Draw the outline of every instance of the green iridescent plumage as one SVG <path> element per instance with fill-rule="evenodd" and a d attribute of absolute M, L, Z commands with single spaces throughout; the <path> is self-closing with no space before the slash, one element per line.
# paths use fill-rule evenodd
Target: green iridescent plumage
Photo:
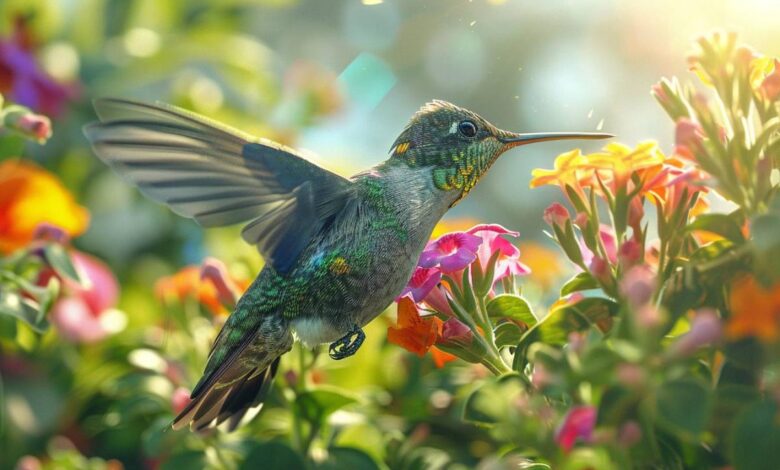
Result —
<path fill-rule="evenodd" d="M 599 138 L 605 135 L 563 134 L 516 134 L 499 130 L 474 113 L 439 100 L 428 104 L 416 113 L 393 145 L 389 160 L 347 179 L 321 169 L 281 145 L 253 137 L 168 105 L 151 105 L 123 100 L 98 100 L 95 106 L 101 121 L 84 129 L 99 157 L 153 199 L 208 227 L 244 222 L 243 238 L 257 247 L 267 264 L 242 297 L 215 341 L 203 377 L 193 389 L 190 403 L 174 422 L 175 429 L 188 425 L 199 430 L 228 421 L 233 429 L 249 409 L 261 405 L 276 372 L 281 355 L 290 350 L 296 337 L 308 345 L 327 343 L 339 345 L 332 357 L 341 358 L 355 352 L 361 343 L 350 338 L 362 335 L 360 328 L 384 310 L 404 287 L 436 223 L 453 204 L 465 197 L 503 151 L 524 143 L 561 138 Z"/>

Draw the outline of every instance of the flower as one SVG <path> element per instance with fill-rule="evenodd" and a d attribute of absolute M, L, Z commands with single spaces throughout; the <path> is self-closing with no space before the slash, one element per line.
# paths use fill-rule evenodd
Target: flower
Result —
<path fill-rule="evenodd" d="M 549 206 L 545 209 L 543 217 L 546 223 L 551 226 L 555 225 L 562 226 L 570 219 L 570 215 L 567 209 L 559 203 L 555 202 Z"/>
<path fill-rule="evenodd" d="M 173 298 L 180 302 L 187 298 L 195 298 L 214 315 L 226 315 L 229 308 L 233 308 L 240 293 L 244 292 L 249 285 L 249 280 L 232 277 L 227 273 L 227 269 L 221 261 L 209 257 L 201 267 L 195 266 L 188 266 L 183 268 L 175 274 L 159 279 L 155 284 L 155 294 L 162 300 Z"/>
<path fill-rule="evenodd" d="M 555 438 L 556 442 L 565 452 L 569 452 L 573 447 L 577 440 L 581 439 L 585 442 L 590 442 L 596 422 L 597 414 L 596 408 L 592 406 L 575 406 L 570 409 L 556 433 Z"/>
<path fill-rule="evenodd" d="M 457 356 L 444 351 L 434 346 L 430 350 L 430 351 L 434 364 L 437 368 L 441 368 L 449 362 L 456 360 Z"/>
<path fill-rule="evenodd" d="M 36 229 L 43 222 L 59 227 L 71 237 L 84 233 L 88 225 L 89 215 L 86 209 L 76 203 L 72 195 L 54 175 L 29 162 L 14 160 L 0 162 L 0 252 L 7 253 L 25 246 L 32 240 Z"/>
<path fill-rule="evenodd" d="M 779 323 L 780 319 L 780 282 L 768 288 L 762 287 L 753 276 L 748 275 L 736 279 L 731 285 L 729 304 L 731 314 L 726 327 L 726 334 L 733 339 L 738 339 L 749 336 L 755 337 L 765 342 L 775 341 L 780 333 Z"/>
<path fill-rule="evenodd" d="M 441 271 L 437 268 L 425 268 L 417 266 L 413 273 L 411 279 L 396 300 L 410 293 L 415 302 L 420 302 L 424 300 L 434 288 L 438 285 L 441 280 Z"/>
<path fill-rule="evenodd" d="M 11 36 L 0 40 L 0 93 L 5 94 L 19 104 L 29 107 L 44 114 L 55 116 L 60 114 L 66 101 L 75 95 L 75 89 L 73 85 L 64 85 L 57 82 L 47 75 L 37 64 L 33 50 L 29 30 L 24 19 L 20 17 L 15 20 L 14 30 Z"/>
<path fill-rule="evenodd" d="M 626 299 L 633 308 L 638 308 L 649 303 L 656 288 L 656 277 L 652 270 L 646 265 L 638 265 L 630 268 L 623 276 L 619 286 L 620 292 Z"/>
<path fill-rule="evenodd" d="M 442 321 L 434 316 L 421 317 L 417 306 L 409 293 L 398 301 L 396 325 L 388 328 L 387 338 L 389 342 L 396 344 L 421 357 L 435 344 L 442 326 Z"/>
<path fill-rule="evenodd" d="M 523 242 L 520 247 L 523 257 L 524 263 L 533 274 L 533 281 L 541 286 L 545 290 L 554 284 L 554 282 L 561 277 L 564 272 L 564 268 L 558 253 L 540 243 L 532 242 Z"/>
<path fill-rule="evenodd" d="M 613 230 L 609 225 L 601 224 L 599 228 L 599 237 L 607 256 L 609 262 L 615 264 L 618 258 L 617 244 Z M 595 256 L 592 250 L 587 247 L 584 241 L 579 240 L 580 248 L 583 258 L 583 262 L 587 265 L 591 265 Z"/>
<path fill-rule="evenodd" d="M 68 279 L 63 280 L 65 295 L 55 303 L 51 315 L 52 322 L 64 338 L 71 342 L 90 343 L 99 341 L 111 334 L 122 330 L 127 322 L 123 314 L 115 309 L 119 293 L 119 284 L 110 269 L 101 261 L 84 253 L 73 250 L 71 254 L 74 266 L 86 282 L 86 286 L 79 285 Z M 38 282 L 45 285 L 52 272 L 44 273 Z"/>
<path fill-rule="evenodd" d="M 481 243 L 477 251 L 477 256 L 484 272 L 487 268 L 488 262 L 495 252 L 500 252 L 496 262 L 494 274 L 494 282 L 507 276 L 512 275 L 525 275 L 531 272 L 529 268 L 519 261 L 520 252 L 518 248 L 500 235 L 509 235 L 513 237 L 519 237 L 519 232 L 511 231 L 498 224 L 483 224 L 472 227 L 467 233 L 481 237 Z"/>
<path fill-rule="evenodd" d="M 695 152 L 699 149 L 704 138 L 704 132 L 701 126 L 697 122 L 685 117 L 677 120 L 675 130 L 675 153 L 689 160 L 694 160 Z"/>
<path fill-rule="evenodd" d="M 174 414 L 178 415 L 191 401 L 190 396 L 189 390 L 183 387 L 177 387 L 174 391 L 171 397 L 171 407 Z"/>
<path fill-rule="evenodd" d="M 457 218 L 447 218 L 443 219 L 437 223 L 432 232 L 431 237 L 433 239 L 437 238 L 444 234 L 451 232 L 465 231 L 479 223 L 479 221 L 473 218 L 467 217 L 459 217 Z"/>
<path fill-rule="evenodd" d="M 443 286 L 437 286 L 429 291 L 428 295 L 424 298 L 424 302 L 427 306 L 440 313 L 450 316 L 454 316 L 454 313 L 448 302 L 449 293 Z"/>
<path fill-rule="evenodd" d="M 717 342 L 722 337 L 722 324 L 716 312 L 708 308 L 698 310 L 692 320 L 689 332 L 677 339 L 671 346 L 669 350 L 670 353 L 679 356 L 686 356 L 691 354 L 701 347 Z"/>
<path fill-rule="evenodd" d="M 463 232 L 454 232 L 443 235 L 437 239 L 429 243 L 423 251 L 417 264 L 422 267 L 429 268 L 440 266 L 442 272 L 448 273 L 459 271 L 463 269 L 476 259 L 477 255 L 476 252 L 483 240 L 475 235 Z"/>
<path fill-rule="evenodd" d="M 3 119 L 0 123 L 0 128 L 4 127 L 17 132 L 26 137 L 37 141 L 42 144 L 51 136 L 52 132 L 51 123 L 48 117 L 33 113 L 26 108 L 19 106 L 9 106 L 3 110 L 2 115 Z"/>
<path fill-rule="evenodd" d="M 578 171 L 585 160 L 579 148 L 574 150 L 558 155 L 554 162 L 554 166 L 553 170 L 537 169 L 532 170 L 532 178 L 530 182 L 530 187 L 534 188 L 545 185 L 558 185 L 563 188 L 567 185 L 574 187 L 578 187 Z"/>

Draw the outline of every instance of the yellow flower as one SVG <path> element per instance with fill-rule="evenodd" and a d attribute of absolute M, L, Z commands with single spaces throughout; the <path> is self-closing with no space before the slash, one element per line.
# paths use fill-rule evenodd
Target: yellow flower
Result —
<path fill-rule="evenodd" d="M 529 187 L 534 188 L 545 185 L 558 185 L 562 187 L 568 184 L 574 187 L 578 187 L 578 172 L 585 160 L 579 148 L 559 155 L 555 160 L 554 165 L 554 169 L 550 170 L 542 169 L 534 169 L 532 172 L 532 178 Z"/>
<path fill-rule="evenodd" d="M 26 245 L 32 240 L 35 229 L 40 223 L 47 223 L 59 227 L 70 236 L 76 236 L 84 232 L 88 225 L 89 215 L 85 208 L 77 204 L 73 196 L 54 175 L 31 163 L 17 160 L 10 160 L 0 163 L 0 252 L 8 253 Z"/>
<path fill-rule="evenodd" d="M 602 151 L 585 156 L 585 161 L 581 164 L 582 168 L 594 170 L 593 178 L 586 184 L 598 189 L 598 182 L 595 178 L 596 174 L 605 182 L 614 181 L 614 188 L 620 187 L 626 183 L 631 173 L 661 164 L 665 161 L 665 157 L 655 142 L 650 141 L 641 143 L 634 149 L 619 143 L 611 143 L 605 146 Z"/>
<path fill-rule="evenodd" d="M 780 283 L 776 283 L 768 289 L 761 286 L 753 276 L 744 276 L 733 282 L 730 294 L 729 303 L 731 314 L 726 331 L 729 336 L 736 339 L 748 336 L 753 336 L 763 341 L 768 342 L 776 340 L 780 332 Z"/>

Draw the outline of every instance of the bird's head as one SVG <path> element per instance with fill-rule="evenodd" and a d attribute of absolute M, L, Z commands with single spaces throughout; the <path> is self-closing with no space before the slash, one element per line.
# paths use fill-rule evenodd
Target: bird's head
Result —
<path fill-rule="evenodd" d="M 514 147 L 535 142 L 564 139 L 599 139 L 613 137 L 609 134 L 591 133 L 540 133 L 520 134 L 499 129 L 475 113 L 447 102 L 436 100 L 423 106 L 411 119 L 391 148 L 391 160 L 400 161 L 412 168 L 430 171 L 434 185 L 440 190 L 458 193 L 453 206 L 470 191 L 501 154 Z"/>

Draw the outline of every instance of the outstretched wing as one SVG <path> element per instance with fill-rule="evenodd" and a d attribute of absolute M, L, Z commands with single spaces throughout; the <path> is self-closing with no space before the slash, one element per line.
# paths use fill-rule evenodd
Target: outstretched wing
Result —
<path fill-rule="evenodd" d="M 351 182 L 314 164 L 295 154 L 293 150 L 268 140 L 256 138 L 176 107 L 162 104 L 154 105 L 119 99 L 98 99 L 94 104 L 100 121 L 86 126 L 84 130 L 97 155 L 118 173 L 139 187 L 142 192 L 153 200 L 166 204 L 176 213 L 194 219 L 206 228 L 247 222 L 241 234 L 248 243 L 255 244 L 265 260 L 279 272 L 287 272 L 316 231 L 321 230 L 342 208 L 354 190 Z"/>

